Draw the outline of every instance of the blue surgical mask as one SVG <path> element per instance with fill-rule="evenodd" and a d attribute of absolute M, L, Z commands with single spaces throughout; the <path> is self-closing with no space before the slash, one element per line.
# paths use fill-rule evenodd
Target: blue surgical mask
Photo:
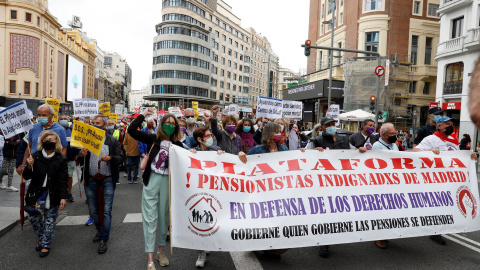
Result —
<path fill-rule="evenodd" d="M 42 126 L 46 125 L 49 121 L 48 122 L 48 117 L 38 117 L 38 122 L 41 123 Z"/>
<path fill-rule="evenodd" d="M 103 127 L 101 126 L 93 125 L 93 127 L 100 129 L 104 130 L 103 129 Z"/>
<path fill-rule="evenodd" d="M 336 134 L 337 130 L 338 129 L 334 126 L 330 126 L 332 127 L 328 127 L 326 130 L 326 135 L 333 136 Z"/>
<path fill-rule="evenodd" d="M 247 133 L 250 132 L 251 128 L 250 126 L 244 126 L 243 129 L 243 131 Z"/>
<path fill-rule="evenodd" d="M 66 127 L 67 127 L 69 123 L 68 120 L 60 120 L 59 123 L 61 126 Z"/>
<path fill-rule="evenodd" d="M 441 118 L 443 117 L 439 115 L 435 115 L 433 119 L 433 120 L 435 123 Z"/>
<path fill-rule="evenodd" d="M 110 131 L 114 129 L 116 127 L 114 126 L 107 126 L 107 129 Z"/>

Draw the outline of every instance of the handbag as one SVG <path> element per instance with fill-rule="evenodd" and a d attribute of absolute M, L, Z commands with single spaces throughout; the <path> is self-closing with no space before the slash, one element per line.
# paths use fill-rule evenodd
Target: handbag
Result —
<path fill-rule="evenodd" d="M 150 150 L 147 155 L 146 154 L 142 161 L 140 167 L 141 170 L 145 170 L 147 166 L 149 158 L 150 153 L 154 145 L 154 143 L 153 143 Z"/>

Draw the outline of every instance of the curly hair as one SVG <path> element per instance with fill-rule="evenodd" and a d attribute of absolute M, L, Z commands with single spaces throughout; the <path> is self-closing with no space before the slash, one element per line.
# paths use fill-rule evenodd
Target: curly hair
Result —
<path fill-rule="evenodd" d="M 237 122 L 234 116 L 232 115 L 227 115 L 223 117 L 222 120 L 223 125 L 226 127 L 228 122 L 232 122 L 235 126 Z"/>
<path fill-rule="evenodd" d="M 264 126 L 262 133 L 261 143 L 265 148 L 266 149 L 270 149 L 270 145 L 272 144 L 274 134 L 278 131 L 279 133 L 281 128 L 279 124 L 270 122 Z"/>

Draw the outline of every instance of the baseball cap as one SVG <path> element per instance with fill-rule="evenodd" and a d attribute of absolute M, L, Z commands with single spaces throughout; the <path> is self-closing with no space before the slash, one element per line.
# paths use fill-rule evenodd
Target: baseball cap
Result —
<path fill-rule="evenodd" d="M 332 122 L 336 121 L 332 118 L 330 117 L 324 117 L 321 121 L 321 125 L 323 125 L 327 124 L 331 122 Z"/>
<path fill-rule="evenodd" d="M 443 114 L 443 110 L 439 107 L 432 107 L 434 108 L 430 108 L 428 112 L 429 114 L 433 114 L 435 115 L 439 114 Z"/>
<path fill-rule="evenodd" d="M 444 116 L 442 117 L 436 121 L 437 126 L 438 125 L 445 122 L 449 121 L 453 121 L 456 119 L 452 118 L 446 116 Z"/>

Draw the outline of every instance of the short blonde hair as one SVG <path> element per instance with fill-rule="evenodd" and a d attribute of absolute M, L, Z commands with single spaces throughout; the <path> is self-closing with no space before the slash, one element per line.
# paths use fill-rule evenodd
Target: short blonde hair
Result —
<path fill-rule="evenodd" d="M 44 131 L 40 134 L 38 143 L 37 148 L 40 151 L 44 150 L 43 149 L 42 141 L 43 143 L 43 141 L 46 137 L 51 135 L 55 137 L 56 138 L 56 142 L 55 151 L 57 153 L 62 154 L 62 146 L 60 138 L 56 133 L 50 130 L 45 130 L 47 131 Z"/>

